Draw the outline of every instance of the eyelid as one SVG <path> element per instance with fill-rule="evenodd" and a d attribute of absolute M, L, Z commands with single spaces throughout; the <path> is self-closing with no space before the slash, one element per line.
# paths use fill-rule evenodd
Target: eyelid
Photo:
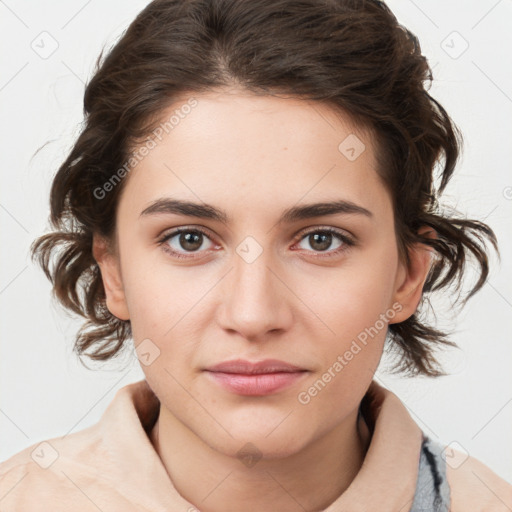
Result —
<path fill-rule="evenodd" d="M 186 232 L 200 232 L 213 242 L 216 237 L 216 235 L 207 228 L 199 225 L 182 225 L 171 228 L 168 228 L 162 231 L 156 238 L 158 243 L 164 241 L 162 240 L 167 240 L 181 233 Z"/>
<path fill-rule="evenodd" d="M 177 234 L 184 232 L 190 232 L 197 231 L 202 233 L 210 238 L 212 237 L 211 232 L 206 228 L 201 226 L 191 225 L 185 225 L 183 226 L 179 226 L 172 228 L 167 229 L 162 232 L 158 237 L 159 241 L 160 240 L 171 237 Z"/>
<path fill-rule="evenodd" d="M 311 226 L 300 231 L 298 235 L 295 236 L 294 240 L 298 240 L 310 233 L 322 231 L 330 232 L 349 239 L 355 243 L 355 237 L 349 232 L 343 229 L 330 226 L 322 226 L 317 225 L 315 226 Z M 161 240 L 181 232 L 198 231 L 202 233 L 209 238 L 215 238 L 215 235 L 212 235 L 209 229 L 201 226 L 193 225 L 185 225 L 167 229 L 162 232 L 157 238 Z"/>
<path fill-rule="evenodd" d="M 348 239 L 355 243 L 355 237 L 349 232 L 345 230 L 340 228 L 336 228 L 332 226 L 320 226 L 312 226 L 301 231 L 297 237 L 301 237 L 299 239 L 311 233 L 322 232 L 329 232 Z"/>

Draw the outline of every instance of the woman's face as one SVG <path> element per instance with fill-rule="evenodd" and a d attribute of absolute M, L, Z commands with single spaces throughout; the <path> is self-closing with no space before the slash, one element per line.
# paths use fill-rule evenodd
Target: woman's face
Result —
<path fill-rule="evenodd" d="M 127 178 L 117 211 L 118 259 L 102 258 L 96 248 L 107 293 L 107 304 L 113 315 L 129 320 L 145 377 L 167 411 L 209 445 L 222 452 L 233 454 L 249 441 L 263 454 L 285 455 L 304 448 L 354 414 L 371 381 L 382 354 L 387 324 L 404 320 L 415 311 L 425 272 L 409 273 L 399 264 L 390 196 L 377 175 L 372 139 L 322 104 L 232 91 L 194 95 L 195 101 L 176 103 L 161 117 L 165 123 L 177 110 L 173 123 L 159 133 Z M 236 358 L 256 362 L 273 358 L 299 367 L 303 372 L 275 377 L 271 383 L 260 377 L 261 387 L 254 387 L 255 377 L 225 379 L 205 369 Z M 338 203 L 338 207 L 312 208 L 317 203 Z M 196 205 L 179 207 L 173 201 Z M 178 227 L 185 233 L 173 233 Z"/>

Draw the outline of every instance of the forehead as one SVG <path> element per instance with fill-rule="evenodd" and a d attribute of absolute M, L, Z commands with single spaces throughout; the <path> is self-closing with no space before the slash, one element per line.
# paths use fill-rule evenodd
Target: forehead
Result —
<path fill-rule="evenodd" d="M 374 142 L 370 133 L 354 123 L 349 116 L 341 114 L 325 104 L 308 100 L 270 96 L 257 96 L 249 92 L 233 91 L 217 91 L 208 93 L 184 95 L 163 112 L 149 137 L 154 143 L 145 142 L 147 147 L 151 147 L 129 173 L 123 195 L 129 196 L 131 204 L 141 211 L 148 202 L 160 196 L 169 195 L 214 203 L 269 206 L 277 201 L 287 204 L 299 202 L 303 198 L 308 201 L 344 198 L 359 202 L 364 206 L 386 202 L 389 198 L 376 172 Z M 133 149 L 140 152 L 145 143 L 141 143 Z"/>

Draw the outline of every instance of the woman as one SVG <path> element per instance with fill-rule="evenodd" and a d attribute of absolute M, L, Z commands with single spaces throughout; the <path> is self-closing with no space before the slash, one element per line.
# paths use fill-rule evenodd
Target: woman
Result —
<path fill-rule="evenodd" d="M 27 448 L 0 465 L 1 510 L 70 510 L 333 511 L 505 510 L 512 507 L 512 486 L 476 459 L 427 437 L 397 397 L 372 379 L 385 349 L 398 352 L 397 372 L 434 377 L 444 374 L 434 356 L 434 348 L 453 345 L 443 332 L 421 320 L 425 294 L 462 282 L 465 260 L 472 256 L 480 272 L 470 295 L 481 289 L 488 275 L 488 246 L 497 248 L 495 235 L 485 223 L 442 213 L 437 201 L 452 176 L 459 151 L 458 133 L 447 113 L 423 88 L 431 73 L 415 37 L 401 26 L 382 1 L 312 1 L 155 0 L 145 8 L 101 64 L 85 90 L 85 127 L 53 181 L 50 214 L 56 231 L 39 238 L 32 248 L 63 304 L 87 319 L 76 340 L 77 351 L 99 361 L 112 358 L 133 341 L 146 380 L 122 387 L 96 426 Z M 433 174 L 437 162 L 442 168 L 438 185 Z"/>

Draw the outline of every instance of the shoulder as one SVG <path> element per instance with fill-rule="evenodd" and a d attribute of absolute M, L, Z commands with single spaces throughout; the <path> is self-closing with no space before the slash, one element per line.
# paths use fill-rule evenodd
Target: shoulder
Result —
<path fill-rule="evenodd" d="M 62 511 L 67 509 L 65 504 L 74 503 L 78 506 L 75 510 L 89 510 L 86 503 L 82 504 L 84 496 L 77 487 L 86 488 L 98 478 L 98 470 L 94 467 L 93 460 L 97 459 L 101 444 L 93 427 L 67 436 L 45 440 L 29 446 L 0 463 L 0 507 L 2 511 L 27 511 L 34 512 L 46 510 Z M 80 477 L 77 482 L 76 474 Z"/>
<path fill-rule="evenodd" d="M 22 462 L 15 465 L 11 463 L 8 470 L 0 465 L 0 500 L 1 510 L 6 512 L 17 511 L 23 512 L 25 511 L 36 512 L 48 510 L 50 506 L 57 512 L 64 511 L 64 507 L 59 507 L 59 503 L 64 506 L 64 502 L 70 503 L 77 500 L 76 490 L 71 487 L 71 481 L 64 481 L 64 472 L 60 475 L 52 470 L 43 471 L 35 462 Z"/>
<path fill-rule="evenodd" d="M 447 449 L 446 454 L 446 475 L 450 490 L 451 501 L 450 512 L 465 512 L 469 510 L 476 512 L 510 512 L 512 508 L 512 485 L 500 477 L 482 462 L 455 449 Z"/>
<path fill-rule="evenodd" d="M 158 415 L 159 402 L 145 380 L 126 385 L 118 391 L 98 422 L 82 430 L 33 444 L 0 463 L 0 508 L 2 512 L 69 511 L 71 503 L 73 512 L 86 512 L 90 510 L 108 512 L 122 510 L 126 512 L 135 510 L 133 504 L 134 498 L 152 504 L 152 495 L 159 492 L 164 501 L 169 488 L 167 474 L 145 431 Z M 150 489 L 149 497 L 141 494 L 140 488 Z M 137 506 L 137 510 L 156 510 L 153 506 L 147 507 Z M 140 473 L 141 466 L 145 471 Z"/>

